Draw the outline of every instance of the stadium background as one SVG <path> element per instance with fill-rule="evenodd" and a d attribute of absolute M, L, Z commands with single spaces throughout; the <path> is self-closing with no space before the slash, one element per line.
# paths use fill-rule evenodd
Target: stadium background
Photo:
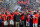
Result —
<path fill-rule="evenodd" d="M 32 8 L 32 9 L 34 9 L 34 10 L 37 9 L 38 10 L 39 7 L 40 7 L 40 0 L 0 0 L 0 12 L 2 10 L 2 11 L 5 10 L 6 11 L 6 10 L 9 10 L 10 11 L 10 10 L 14 10 L 14 7 L 18 5 L 20 6 L 21 5 L 22 11 L 24 9 L 24 7 L 27 8 L 27 5 L 28 5 L 28 9 L 30 8 L 31 9 Z M 23 5 L 23 6 L 22 6 Z M 31 7 L 31 8 L 30 7 Z M 33 8 L 32 7 L 33 7 Z"/>

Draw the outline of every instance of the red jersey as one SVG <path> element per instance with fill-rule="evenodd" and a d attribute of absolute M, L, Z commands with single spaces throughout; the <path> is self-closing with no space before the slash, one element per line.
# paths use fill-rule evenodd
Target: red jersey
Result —
<path fill-rule="evenodd" d="M 29 23 L 29 19 L 30 15 L 27 15 L 28 21 Z M 27 20 L 26 21 L 27 23 Z"/>
<path fill-rule="evenodd" d="M 24 17 L 25 12 L 22 17 L 21 15 L 21 20 L 24 20 L 25 16 Z M 21 12 L 21 14 L 22 14 L 22 13 Z"/>
<path fill-rule="evenodd" d="M 7 16 L 4 14 L 2 14 L 2 18 L 4 15 L 5 19 L 6 20 L 7 20 Z"/>
<path fill-rule="evenodd" d="M 11 15 L 7 15 L 7 17 L 10 16 L 11 17 L 10 20 L 13 20 L 13 16 L 10 14 Z"/>
<path fill-rule="evenodd" d="M 33 18 L 33 23 L 38 23 L 38 17 L 39 17 L 39 14 L 35 14 L 34 16 L 35 16 L 35 18 Z M 36 18 L 36 19 L 35 18 Z"/>
<path fill-rule="evenodd" d="M 24 14 L 21 18 L 21 20 L 24 20 Z"/>

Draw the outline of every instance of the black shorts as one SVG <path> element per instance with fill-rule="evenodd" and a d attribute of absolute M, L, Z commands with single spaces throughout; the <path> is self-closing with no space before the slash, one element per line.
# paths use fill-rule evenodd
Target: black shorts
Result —
<path fill-rule="evenodd" d="M 2 27 L 2 22 L 0 22 L 0 27 Z"/>

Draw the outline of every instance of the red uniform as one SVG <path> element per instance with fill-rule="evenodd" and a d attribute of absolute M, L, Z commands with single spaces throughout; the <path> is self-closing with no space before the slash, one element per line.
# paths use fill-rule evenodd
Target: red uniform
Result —
<path fill-rule="evenodd" d="M 13 18 L 11 14 L 9 14 L 8 16 L 7 14 L 7 18 L 9 15 L 11 17 L 10 20 L 13 20 Z"/>
<path fill-rule="evenodd" d="M 6 25 L 8 25 L 7 18 L 8 17 L 4 14 L 2 14 L 2 17 L 4 17 L 3 19 L 3 23 L 4 27 Z"/>
<path fill-rule="evenodd" d="M 2 14 L 2 18 L 4 15 L 5 19 L 6 20 L 7 20 L 7 16 L 4 14 Z"/>
<path fill-rule="evenodd" d="M 27 15 L 28 21 L 29 23 L 29 17 L 31 16 Z M 27 23 L 27 20 L 26 21 Z"/>
<path fill-rule="evenodd" d="M 25 12 L 21 17 L 21 20 L 24 20 L 25 16 L 24 17 Z"/>
<path fill-rule="evenodd" d="M 33 25 L 34 23 L 38 23 L 38 17 L 39 17 L 39 14 L 35 14 L 34 16 L 35 16 L 35 18 L 33 18 Z M 35 18 L 37 18 L 35 19 Z"/>
<path fill-rule="evenodd" d="M 21 18 L 21 20 L 24 20 L 24 14 Z"/>
<path fill-rule="evenodd" d="M 18 14 L 18 12 L 15 12 L 15 14 Z"/>

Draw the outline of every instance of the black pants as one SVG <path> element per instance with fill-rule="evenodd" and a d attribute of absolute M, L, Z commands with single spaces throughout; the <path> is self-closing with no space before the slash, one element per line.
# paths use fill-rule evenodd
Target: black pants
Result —
<path fill-rule="evenodd" d="M 2 22 L 0 22 L 0 27 L 2 27 Z"/>
<path fill-rule="evenodd" d="M 40 27 L 40 25 L 37 26 Z"/>
<path fill-rule="evenodd" d="M 10 25 L 9 27 L 14 27 L 14 25 Z"/>
<path fill-rule="evenodd" d="M 7 25 L 3 26 L 6 27 L 7 27 Z"/>
<path fill-rule="evenodd" d="M 10 25 L 6 26 L 9 27 L 10 27 Z"/>
<path fill-rule="evenodd" d="M 20 27 L 24 27 L 24 21 L 22 20 L 20 24 Z"/>
<path fill-rule="evenodd" d="M 38 24 L 38 27 L 40 27 L 40 21 Z"/>
<path fill-rule="evenodd" d="M 25 27 L 26 27 L 26 22 L 24 22 Z"/>
<path fill-rule="evenodd" d="M 20 27 L 23 27 L 23 24 L 20 23 Z"/>
<path fill-rule="evenodd" d="M 33 27 L 33 21 L 34 20 L 30 19 L 30 27 Z"/>

